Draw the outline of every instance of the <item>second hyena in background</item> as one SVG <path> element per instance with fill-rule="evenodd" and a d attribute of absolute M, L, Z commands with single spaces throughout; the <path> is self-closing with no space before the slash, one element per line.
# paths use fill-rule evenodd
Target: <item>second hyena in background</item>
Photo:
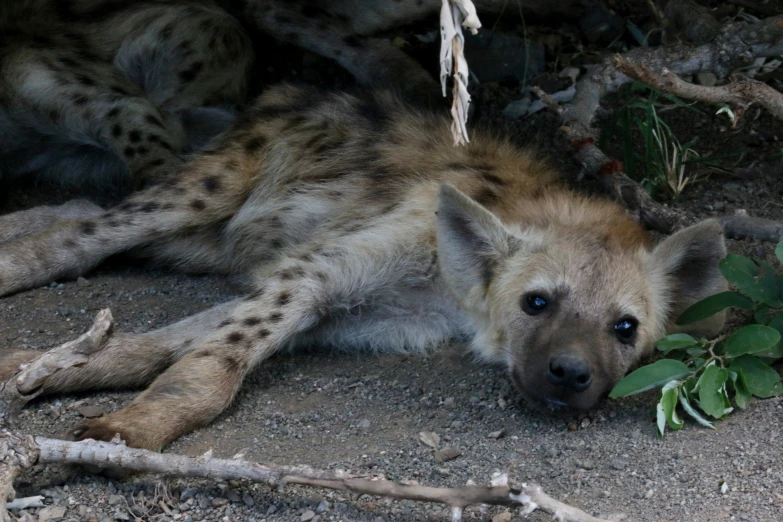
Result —
<path fill-rule="evenodd" d="M 43 393 L 148 386 L 128 407 L 105 417 L 86 421 L 70 433 L 75 438 L 111 439 L 117 432 L 132 446 L 154 449 L 212 420 L 230 404 L 248 372 L 278 350 L 315 342 L 339 348 L 421 352 L 464 338 L 480 358 L 504 364 L 521 395 L 541 407 L 587 410 L 648 353 L 685 307 L 726 287 L 717 263 L 726 254 L 721 227 L 714 219 L 683 230 L 656 245 L 619 205 L 574 194 L 559 184 L 558 174 L 528 151 L 476 130 L 468 147 L 454 148 L 446 118 L 414 111 L 389 93 L 363 97 L 284 86 L 268 90 L 245 116 L 200 155 L 174 172 L 161 183 L 137 193 L 116 207 L 91 218 L 30 227 L 17 239 L 20 223 L 35 223 L 36 209 L 0 218 L 0 296 L 84 273 L 112 254 L 141 247 L 155 261 L 188 271 L 244 274 L 252 287 L 246 296 L 161 329 L 142 335 L 117 335 L 82 367 L 62 370 L 44 383 Z M 41 352 L 7 350 L 0 360 L 0 379 Z M 723 318 L 691 327 L 697 333 L 715 333 Z"/>

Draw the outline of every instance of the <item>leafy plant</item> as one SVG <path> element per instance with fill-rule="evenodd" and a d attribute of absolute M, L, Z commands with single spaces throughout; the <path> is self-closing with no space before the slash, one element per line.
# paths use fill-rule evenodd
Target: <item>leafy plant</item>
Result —
<path fill-rule="evenodd" d="M 723 275 L 737 290 L 719 293 L 696 303 L 684 311 L 677 321 L 679 325 L 690 324 L 707 318 L 729 307 L 753 311 L 753 323 L 711 340 L 694 338 L 686 334 L 674 334 L 661 339 L 655 347 L 667 357 L 634 371 L 621 380 L 609 394 L 613 399 L 661 387 L 661 396 L 657 405 L 657 419 L 658 433 L 662 437 L 667 426 L 673 430 L 680 430 L 685 424 L 679 408 L 703 426 L 714 428 L 713 419 L 723 419 L 737 407 L 744 409 L 749 405 L 751 397 L 767 398 L 783 394 L 783 386 L 779 373 L 769 365 L 783 358 L 783 275 L 763 260 L 729 254 L 719 265 Z M 775 250 L 777 258 L 783 263 L 783 240 Z"/>
<path fill-rule="evenodd" d="M 710 163 L 719 158 L 702 158 L 692 147 L 695 140 L 682 144 L 673 133 L 671 127 L 660 118 L 658 109 L 683 108 L 703 115 L 703 113 L 674 95 L 663 93 L 639 82 L 634 82 L 631 86 L 631 92 L 643 91 L 647 93 L 646 98 L 637 99 L 625 105 L 610 122 L 606 130 L 602 133 L 600 147 L 604 150 L 610 138 L 620 136 L 624 169 L 631 178 L 638 180 L 651 195 L 657 199 L 666 199 L 678 197 L 688 184 L 695 181 L 697 177 L 685 173 L 688 167 L 697 163 Z"/>

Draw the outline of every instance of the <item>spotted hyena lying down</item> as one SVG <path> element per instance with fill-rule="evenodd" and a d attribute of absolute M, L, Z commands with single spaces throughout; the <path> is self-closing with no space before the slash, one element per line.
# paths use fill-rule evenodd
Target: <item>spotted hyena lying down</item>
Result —
<path fill-rule="evenodd" d="M 250 0 L 227 2 L 204 0 L 5 0 L 0 3 L 0 139 L 0 183 L 30 174 L 68 185 L 83 186 L 88 179 L 96 186 L 111 187 L 131 181 L 137 186 L 153 182 L 183 163 L 183 156 L 197 150 L 231 123 L 237 108 L 246 103 L 251 67 L 264 67 L 263 56 L 256 59 L 246 27 L 335 60 L 365 85 L 393 86 L 417 97 L 439 92 L 431 75 L 387 39 L 371 37 L 377 32 L 428 16 L 436 28 L 440 0 Z M 518 8 L 506 9 L 508 0 L 483 0 L 476 2 L 481 13 L 519 13 Z M 524 0 L 519 7 L 533 13 L 546 13 L 553 7 L 544 0 Z"/>
<path fill-rule="evenodd" d="M 85 422 L 72 431 L 73 438 L 111 439 L 117 432 L 132 446 L 156 448 L 210 421 L 230 404 L 247 373 L 278 350 L 312 342 L 348 349 L 422 352 L 456 339 L 466 339 L 479 358 L 504 364 L 521 395 L 536 405 L 589 410 L 631 368 L 639 362 L 684 307 L 725 287 L 716 263 L 726 253 L 721 228 L 712 219 L 679 232 L 653 247 L 645 232 L 615 203 L 580 196 L 558 185 L 558 174 L 529 152 L 476 130 L 468 147 L 454 148 L 446 118 L 413 111 L 388 93 L 359 97 L 281 85 L 266 92 L 247 115 L 200 155 L 171 174 L 161 183 L 139 192 L 108 212 L 90 208 L 87 218 L 36 221 L 36 213 L 57 214 L 58 209 L 34 209 L 0 219 L 0 296 L 85 273 L 111 254 L 129 250 L 183 271 L 238 273 L 248 276 L 252 290 L 245 296 L 151 333 L 117 336 L 84 366 L 63 371 L 44 384 L 44 393 L 97 389 L 148 386 L 129 407 L 106 417 Z M 19 364 L 40 354 L 5 347 L 0 377 L 8 377 Z M 714 332 L 723 320 L 696 326 L 700 333 Z"/>

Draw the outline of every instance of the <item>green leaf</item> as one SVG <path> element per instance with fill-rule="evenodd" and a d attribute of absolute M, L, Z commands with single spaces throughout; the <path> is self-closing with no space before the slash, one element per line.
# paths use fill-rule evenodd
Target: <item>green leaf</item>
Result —
<path fill-rule="evenodd" d="M 776 247 L 775 252 L 775 254 L 778 259 L 782 264 L 783 262 L 783 240 L 781 240 Z"/>
<path fill-rule="evenodd" d="M 766 351 L 770 349 L 780 341 L 781 335 L 776 329 L 767 326 L 759 325 L 748 325 L 734 332 L 725 342 L 725 351 L 726 355 L 732 357 Z"/>
<path fill-rule="evenodd" d="M 656 347 L 662 352 L 666 354 L 674 350 L 691 347 L 699 342 L 688 334 L 678 333 L 680 334 L 673 334 L 665 337 L 656 343 Z"/>
<path fill-rule="evenodd" d="M 735 397 L 734 396 L 735 402 L 740 409 L 745 409 L 749 406 L 752 395 L 748 387 L 741 369 L 738 368 L 730 372 L 730 376 L 734 385 Z"/>
<path fill-rule="evenodd" d="M 772 316 L 772 311 L 769 306 L 764 305 L 760 305 L 754 313 L 754 319 L 758 324 L 768 325 L 769 322 Z"/>
<path fill-rule="evenodd" d="M 730 291 L 726 291 L 708 297 L 694 304 L 685 310 L 677 320 L 676 324 L 681 325 L 690 324 L 707 318 L 727 308 L 732 307 L 747 309 L 752 309 L 755 303 L 750 299 L 736 292 Z"/>
<path fill-rule="evenodd" d="M 737 287 L 740 292 L 754 300 L 777 308 L 783 306 L 778 296 L 779 294 L 777 276 L 771 268 L 767 269 L 768 265 L 761 267 L 748 258 L 733 254 L 728 254 L 719 264 L 720 269 L 727 281 Z"/>
<path fill-rule="evenodd" d="M 719 368 L 716 364 L 712 364 L 705 369 L 700 379 L 699 386 L 699 403 L 703 411 L 709 415 L 716 418 L 721 418 L 731 411 L 729 400 L 726 391 L 725 384 L 728 378 L 728 371 L 724 368 Z"/>
<path fill-rule="evenodd" d="M 772 359 L 776 359 L 783 358 L 783 340 L 779 342 L 768 351 L 760 352 L 756 354 L 759 357 L 766 357 Z M 768 326 L 778 331 L 783 338 L 783 314 L 777 314 L 769 321 Z"/>
<path fill-rule="evenodd" d="M 685 390 L 681 387 L 679 397 L 679 401 L 686 413 L 700 424 L 711 429 L 715 429 L 713 423 L 709 421 L 705 418 L 691 405 Z"/>
<path fill-rule="evenodd" d="M 665 432 L 666 424 L 666 416 L 663 404 L 663 398 L 658 403 L 656 407 L 656 421 L 659 438 L 663 438 Z"/>
<path fill-rule="evenodd" d="M 677 414 L 676 409 L 678 401 L 679 392 L 681 381 L 671 381 L 662 388 L 662 394 L 660 402 L 663 408 L 665 418 L 668 425 L 672 430 L 677 431 L 683 428 L 684 422 Z"/>
<path fill-rule="evenodd" d="M 774 390 L 776 386 L 780 381 L 780 377 L 776 371 L 762 361 L 757 357 L 752 355 L 744 355 L 731 360 L 730 364 L 730 368 L 735 371 L 741 370 L 744 376 L 749 391 L 755 396 L 762 398 L 768 398 L 776 395 Z"/>
<path fill-rule="evenodd" d="M 616 385 L 609 395 L 610 398 L 616 398 L 640 393 L 665 384 L 670 381 L 684 377 L 692 373 L 684 363 L 670 359 L 662 359 L 652 364 L 644 366 L 636 370 L 625 377 Z"/>

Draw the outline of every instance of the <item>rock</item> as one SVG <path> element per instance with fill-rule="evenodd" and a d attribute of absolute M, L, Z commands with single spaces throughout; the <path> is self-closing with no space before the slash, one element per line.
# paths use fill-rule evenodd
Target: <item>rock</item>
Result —
<path fill-rule="evenodd" d="M 510 102 L 502 111 L 504 117 L 511 119 L 519 119 L 527 116 L 532 101 L 528 98 L 524 98 L 522 99 Z"/>
<path fill-rule="evenodd" d="M 506 430 L 502 429 L 490 433 L 486 436 L 489 438 L 495 439 L 499 439 L 505 436 L 505 431 Z"/>
<path fill-rule="evenodd" d="M 717 83 L 717 77 L 714 73 L 710 72 L 700 72 L 696 74 L 695 80 L 698 84 L 704 86 L 715 86 Z"/>
<path fill-rule="evenodd" d="M 429 431 L 423 431 L 419 433 L 419 440 L 427 446 L 432 448 L 436 450 L 440 442 L 440 437 L 437 433 Z"/>
<path fill-rule="evenodd" d="M 218 507 L 223 506 L 229 503 L 229 501 L 227 498 L 217 497 L 213 499 L 212 499 L 211 503 L 213 507 Z"/>
<path fill-rule="evenodd" d="M 94 418 L 101 417 L 104 413 L 103 409 L 99 406 L 93 405 L 86 406 L 78 407 L 77 412 L 85 418 Z"/>
<path fill-rule="evenodd" d="M 110 495 L 108 501 L 109 505 L 116 505 L 121 504 L 124 500 L 123 496 L 121 495 Z"/>
<path fill-rule="evenodd" d="M 443 402 L 443 406 L 447 408 L 453 408 L 455 405 L 455 398 L 453 397 L 447 397 Z"/>
<path fill-rule="evenodd" d="M 66 511 L 66 507 L 60 506 L 48 506 L 41 509 L 38 514 L 38 522 L 53 521 L 62 519 L 65 515 Z"/>
<path fill-rule="evenodd" d="M 576 466 L 583 469 L 587 470 L 591 470 L 595 468 L 595 466 L 594 462 L 588 459 L 581 460 L 577 459 L 575 461 Z"/>
<path fill-rule="evenodd" d="M 572 82 L 576 82 L 580 72 L 579 68 L 575 67 L 565 67 L 558 75 L 559 77 L 564 78 L 569 78 Z"/>
<path fill-rule="evenodd" d="M 491 518 L 492 522 L 510 522 L 512 519 L 512 513 L 508 510 L 505 511 L 496 515 Z"/>
<path fill-rule="evenodd" d="M 544 46 L 537 43 L 527 43 L 525 39 L 513 34 L 497 32 L 482 29 L 477 35 L 472 35 L 465 31 L 465 55 L 470 67 L 471 72 L 475 74 L 481 82 L 493 82 L 511 79 L 518 82 L 522 82 L 544 71 L 545 65 Z"/>
<path fill-rule="evenodd" d="M 625 461 L 618 459 L 613 459 L 611 462 L 611 467 L 616 470 L 624 470 L 627 464 Z"/>
<path fill-rule="evenodd" d="M 365 418 L 366 419 L 362 419 L 358 424 L 359 429 L 368 429 L 371 425 L 371 423 L 369 419 Z"/>
<path fill-rule="evenodd" d="M 311 521 L 316 517 L 316 513 L 312 510 L 307 509 L 301 516 L 300 519 L 302 522 L 306 522 Z"/>
<path fill-rule="evenodd" d="M 451 447 L 448 447 L 441 450 L 436 451 L 434 455 L 434 459 L 436 463 L 442 463 L 456 458 L 461 455 L 461 452 Z"/>
<path fill-rule="evenodd" d="M 91 285 L 90 281 L 81 276 L 77 278 L 77 286 L 82 287 L 87 287 Z"/>
<path fill-rule="evenodd" d="M 437 467 L 435 470 L 438 475 L 445 478 L 445 477 L 449 477 L 451 475 L 451 471 L 448 469 L 444 467 Z"/>
<path fill-rule="evenodd" d="M 226 495 L 226 497 L 229 501 L 234 502 L 240 502 L 241 499 L 239 495 L 236 491 L 232 490 L 230 490 Z"/>
<path fill-rule="evenodd" d="M 607 43 L 613 41 L 624 33 L 626 25 L 624 19 L 600 7 L 595 7 L 586 11 L 579 22 L 580 28 L 589 42 L 593 42 L 602 41 Z"/>
<path fill-rule="evenodd" d="M 324 500 L 321 500 L 317 506 L 315 511 L 320 514 L 328 510 L 330 506 L 328 501 Z"/>
<path fill-rule="evenodd" d="M 194 497 L 197 493 L 198 492 L 198 488 L 194 487 L 189 487 L 185 489 L 181 493 L 180 497 L 180 501 L 186 501 Z"/>
<path fill-rule="evenodd" d="M 247 494 L 249 493 L 244 493 L 242 497 L 242 502 L 248 507 L 252 507 L 254 504 L 254 500 L 251 495 Z"/>

